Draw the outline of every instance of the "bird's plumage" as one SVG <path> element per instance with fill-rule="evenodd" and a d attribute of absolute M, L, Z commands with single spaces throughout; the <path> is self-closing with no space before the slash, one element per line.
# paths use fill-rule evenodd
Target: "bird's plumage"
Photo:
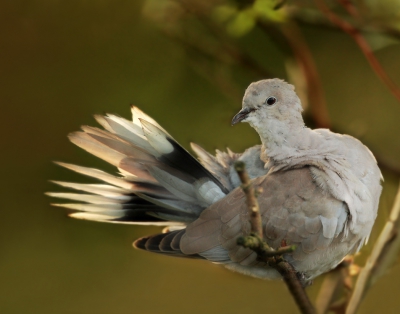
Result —
<path fill-rule="evenodd" d="M 198 157 L 197 161 L 156 122 L 137 108 L 132 106 L 133 120 L 129 121 L 114 115 L 95 116 L 105 130 L 84 126 L 81 132 L 72 133 L 69 137 L 73 143 L 117 167 L 121 175 L 114 176 L 99 170 L 62 163 L 60 165 L 79 173 L 101 180 L 107 184 L 79 184 L 53 181 L 64 187 L 82 191 L 88 194 L 66 193 L 49 193 L 50 196 L 64 198 L 84 203 L 54 204 L 79 211 L 70 215 L 75 218 L 118 223 L 147 224 L 168 226 L 167 232 L 139 239 L 134 243 L 137 248 L 172 256 L 204 259 L 225 265 L 229 269 L 262 278 L 275 278 L 280 276 L 257 258 L 255 253 L 236 244 L 237 237 L 250 233 L 250 225 L 245 199 L 233 164 L 238 160 L 243 161 L 254 185 L 262 190 L 258 197 L 263 223 L 265 239 L 271 247 L 278 248 L 284 244 L 296 244 L 296 250 L 284 256 L 299 271 L 310 279 L 336 266 L 346 255 L 358 251 L 369 235 L 376 217 L 381 187 L 381 173 L 372 154 L 361 142 L 350 136 L 337 134 L 324 129 L 311 130 L 305 127 L 301 114 L 302 107 L 292 85 L 276 78 L 252 83 L 245 93 L 242 110 L 234 117 L 232 123 L 247 122 L 259 133 L 262 145 L 251 147 L 241 154 L 218 151 L 215 157 L 195 144 L 191 145 Z"/>

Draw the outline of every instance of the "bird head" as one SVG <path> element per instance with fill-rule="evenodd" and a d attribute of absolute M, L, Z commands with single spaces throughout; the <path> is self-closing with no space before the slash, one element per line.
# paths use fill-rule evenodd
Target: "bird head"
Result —
<path fill-rule="evenodd" d="M 266 79 L 251 84 L 246 91 L 243 100 L 242 109 L 236 114 L 232 120 L 232 125 L 236 124 L 239 122 L 247 122 L 256 129 L 266 127 L 274 121 L 284 121 L 288 120 L 292 122 L 298 121 L 303 124 L 303 120 L 301 115 L 302 109 L 300 101 L 294 90 L 294 86 L 279 79 Z"/>

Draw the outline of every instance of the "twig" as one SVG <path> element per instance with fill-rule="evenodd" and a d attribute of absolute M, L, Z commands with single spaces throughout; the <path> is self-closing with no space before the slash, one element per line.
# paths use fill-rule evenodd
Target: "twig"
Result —
<path fill-rule="evenodd" d="M 300 30 L 295 22 L 286 22 L 281 28 L 282 31 L 292 49 L 294 55 L 297 61 L 300 65 L 305 78 L 307 82 L 307 92 L 311 107 L 311 113 L 316 124 L 316 127 L 323 128 L 330 128 L 331 126 L 329 115 L 323 89 L 316 66 L 311 53 L 302 35 Z"/>
<path fill-rule="evenodd" d="M 340 269 L 336 268 L 331 271 L 324 276 L 324 280 L 318 294 L 316 301 L 316 309 L 318 314 L 323 314 L 327 312 L 333 302 L 336 295 L 341 287 L 342 277 L 342 273 Z"/>
<path fill-rule="evenodd" d="M 347 308 L 346 314 L 351 314 L 355 313 L 362 299 L 370 285 L 373 274 L 376 272 L 380 262 L 386 253 L 387 255 L 390 250 L 398 250 L 399 241 L 393 241 L 396 237 L 398 240 L 398 226 L 399 222 L 398 220 L 400 213 L 400 185 L 399 187 L 390 216 L 378 238 L 368 259 L 364 267 L 361 271 L 357 279 L 356 284 Z"/>
<path fill-rule="evenodd" d="M 293 20 L 285 23 L 278 29 L 273 24 L 269 24 L 262 20 L 258 21 L 258 25 L 265 34 L 273 39 L 281 50 L 285 53 L 293 57 L 301 70 L 302 78 L 306 83 L 307 89 L 307 97 L 310 103 L 312 117 L 317 127 L 324 128 L 330 128 L 331 126 L 328 112 L 321 81 L 319 77 L 318 72 L 311 53 L 297 25 Z"/>
<path fill-rule="evenodd" d="M 286 5 L 286 12 L 289 17 L 295 20 L 304 24 L 307 24 L 321 28 L 326 28 L 334 31 L 343 30 L 326 18 L 326 16 L 319 11 L 294 5 Z M 398 29 L 392 28 L 388 25 L 378 25 L 370 23 L 354 26 L 360 33 L 383 33 L 390 36 L 394 38 L 400 39 L 400 32 Z"/>
<path fill-rule="evenodd" d="M 360 16 L 358 11 L 354 4 L 349 0 L 338 0 L 338 1 L 342 7 L 344 7 L 348 13 L 352 16 L 356 18 L 359 18 Z"/>
<path fill-rule="evenodd" d="M 250 179 L 245 169 L 245 164 L 242 162 L 237 162 L 235 165 L 235 169 L 237 172 L 241 182 L 242 182 L 242 188 L 246 196 L 247 202 L 247 206 L 249 210 L 250 216 L 251 229 L 253 233 L 255 233 L 261 240 L 263 237 L 261 216 L 259 212 L 259 208 L 255 193 L 254 186 L 251 184 Z"/>
<path fill-rule="evenodd" d="M 246 196 L 250 218 L 252 234 L 249 236 L 237 238 L 237 244 L 251 249 L 257 253 L 259 259 L 266 262 L 271 267 L 278 271 L 281 275 L 301 312 L 304 314 L 309 314 L 316 313 L 308 297 L 300 280 L 300 276 L 290 263 L 289 263 L 283 259 L 282 254 L 294 251 L 294 246 L 286 246 L 277 250 L 270 248 L 267 243 L 263 240 L 262 223 L 255 191 L 245 169 L 244 163 L 239 161 L 235 163 L 235 168 L 238 174 L 242 184 L 242 188 Z"/>
<path fill-rule="evenodd" d="M 387 74 L 374 54 L 371 48 L 361 33 L 358 29 L 348 22 L 342 19 L 337 15 L 325 4 L 324 0 L 314 0 L 317 6 L 326 16 L 332 23 L 336 25 L 351 36 L 359 47 L 363 53 L 372 68 L 376 74 L 383 82 L 397 99 L 400 102 L 400 91 L 394 82 L 390 78 Z"/>
<path fill-rule="evenodd" d="M 291 264 L 282 259 L 277 262 L 275 266 L 273 266 L 282 276 L 288 288 L 295 300 L 302 314 L 311 314 L 316 312 L 308 297 L 301 282 L 300 282 L 298 274 Z"/>
<path fill-rule="evenodd" d="M 353 258 L 346 257 L 338 266 L 326 274 L 325 274 L 323 282 L 316 299 L 316 309 L 318 314 L 322 314 L 326 313 L 334 307 L 337 309 L 336 313 L 344 313 L 345 308 L 344 308 L 347 303 L 350 296 L 350 292 L 352 284 L 350 267 L 353 265 Z M 341 312 L 337 310 L 338 298 L 344 293 L 342 292 L 346 292 L 345 297 L 339 300 Z"/>
<path fill-rule="evenodd" d="M 259 64 L 248 54 L 242 50 L 238 49 L 237 45 L 230 40 L 226 35 L 225 32 L 221 31 L 220 27 L 211 21 L 209 17 L 201 14 L 197 14 L 193 13 L 189 5 L 184 1 L 179 1 L 180 5 L 186 12 L 189 15 L 196 17 L 201 24 L 208 33 L 217 40 L 220 45 L 220 49 L 225 53 L 231 57 L 237 64 L 251 72 L 255 75 L 262 78 L 275 77 L 271 72 L 266 70 Z M 205 51 L 204 47 L 197 47 L 197 49 L 201 50 Z M 196 45 L 193 42 L 192 45 Z"/>

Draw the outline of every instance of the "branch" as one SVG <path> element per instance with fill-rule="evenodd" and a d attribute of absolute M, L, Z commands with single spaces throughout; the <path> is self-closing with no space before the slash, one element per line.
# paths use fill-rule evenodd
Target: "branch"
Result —
<path fill-rule="evenodd" d="M 352 288 L 351 269 L 357 267 L 354 266 L 352 257 L 347 256 L 337 267 L 325 274 L 323 282 L 316 299 L 316 309 L 318 314 L 324 314 L 331 310 L 335 310 L 336 313 L 344 313 L 346 304 L 347 304 L 350 296 L 350 292 Z M 343 297 L 343 292 L 346 295 Z"/>
<path fill-rule="evenodd" d="M 289 290 L 296 302 L 302 314 L 312 314 L 316 312 L 308 297 L 300 280 L 299 279 L 299 275 L 290 263 L 289 263 L 282 258 L 279 259 L 274 266 L 270 261 L 269 265 L 278 271 L 282 276 Z"/>
<path fill-rule="evenodd" d="M 251 229 L 253 233 L 261 239 L 263 238 L 262 223 L 261 216 L 259 210 L 259 206 L 256 198 L 256 194 L 253 186 L 250 181 L 250 179 L 245 169 L 245 164 L 242 162 L 237 162 L 235 165 L 235 169 L 237 172 L 241 182 L 242 182 L 242 188 L 246 196 L 247 202 L 247 206 L 249 211 L 250 217 Z"/>
<path fill-rule="evenodd" d="M 251 56 L 241 49 L 237 47 L 238 45 L 231 40 L 219 26 L 212 22 L 208 15 L 205 16 L 201 14 L 197 13 L 198 14 L 193 13 L 190 6 L 184 1 L 178 1 L 181 6 L 186 12 L 186 14 L 196 18 L 201 24 L 208 33 L 210 35 L 220 44 L 220 49 L 229 56 L 240 66 L 246 69 L 251 72 L 256 76 L 262 78 L 275 77 L 270 71 L 266 70 L 251 57 Z M 204 52 L 206 47 L 196 47 Z M 195 40 L 192 45 L 199 41 Z"/>
<path fill-rule="evenodd" d="M 331 21 L 326 18 L 326 15 L 323 14 L 318 10 L 310 8 L 305 8 L 301 6 L 297 6 L 293 4 L 294 5 L 286 5 L 285 10 L 289 17 L 300 22 L 304 24 L 308 24 L 314 26 L 326 28 L 332 30 L 338 30 L 342 31 L 338 26 Z M 369 20 L 369 23 L 360 23 L 360 25 L 352 26 L 357 28 L 359 32 L 364 33 L 383 33 L 390 36 L 394 38 L 400 39 L 400 31 L 388 25 L 377 24 L 371 23 Z M 360 19 L 359 13 L 357 11 L 357 16 L 355 16 L 353 11 L 352 13 L 346 8 L 347 12 L 355 18 Z"/>
<path fill-rule="evenodd" d="M 311 114 L 317 127 L 324 128 L 330 128 L 331 126 L 325 98 L 320 78 L 314 60 L 306 42 L 300 30 L 294 21 L 288 21 L 278 28 L 274 24 L 270 24 L 261 20 L 257 22 L 260 28 L 268 37 L 272 38 L 282 52 L 291 56 L 299 66 L 302 77 L 301 79 L 306 82 L 307 98 L 309 101 L 311 109 Z"/>
<path fill-rule="evenodd" d="M 358 11 L 354 4 L 349 0 L 338 0 L 339 4 L 352 16 L 355 18 L 360 18 L 359 12 Z"/>
<path fill-rule="evenodd" d="M 314 60 L 305 40 L 300 30 L 295 22 L 287 22 L 280 28 L 287 39 L 297 61 L 300 65 L 307 84 L 307 92 L 311 107 L 311 113 L 316 124 L 316 127 L 321 128 L 330 128 L 331 126 L 329 115 L 322 85 Z"/>
<path fill-rule="evenodd" d="M 396 258 L 400 245 L 400 237 L 398 236 L 400 220 L 398 220 L 400 213 L 400 185 L 399 187 L 389 219 L 386 223 L 378 239 L 373 248 L 372 252 L 367 261 L 364 267 L 361 271 L 357 279 L 356 284 L 347 308 L 346 314 L 351 314 L 355 313 L 363 297 L 373 281 L 386 270 L 389 264 Z"/>
<path fill-rule="evenodd" d="M 246 196 L 249 213 L 252 232 L 250 236 L 240 237 L 237 240 L 237 244 L 251 249 L 257 253 L 259 259 L 265 262 L 280 273 L 302 314 L 311 314 L 316 312 L 308 297 L 300 280 L 300 274 L 294 269 L 292 265 L 283 259 L 282 254 L 291 252 L 296 248 L 293 246 L 286 246 L 276 250 L 269 247 L 267 243 L 263 240 L 262 223 L 257 200 L 254 188 L 245 169 L 245 164 L 239 161 L 235 163 L 235 169 L 238 173 L 240 179 L 242 183 L 242 189 Z"/>
<path fill-rule="evenodd" d="M 371 67 L 375 73 L 383 82 L 397 99 L 400 102 L 400 91 L 394 82 L 390 78 L 387 74 L 374 54 L 371 48 L 368 43 L 362 35 L 358 29 L 348 22 L 342 19 L 337 15 L 325 4 L 324 0 L 314 0 L 317 6 L 325 15 L 332 23 L 336 25 L 351 36 L 359 47 L 369 63 Z"/>

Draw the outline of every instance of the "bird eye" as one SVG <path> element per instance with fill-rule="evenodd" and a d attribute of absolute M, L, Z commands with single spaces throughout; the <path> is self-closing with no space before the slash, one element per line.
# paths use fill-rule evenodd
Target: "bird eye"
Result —
<path fill-rule="evenodd" d="M 270 97 L 266 100 L 266 104 L 270 106 L 274 104 L 275 104 L 275 103 L 277 99 L 274 97 Z"/>

